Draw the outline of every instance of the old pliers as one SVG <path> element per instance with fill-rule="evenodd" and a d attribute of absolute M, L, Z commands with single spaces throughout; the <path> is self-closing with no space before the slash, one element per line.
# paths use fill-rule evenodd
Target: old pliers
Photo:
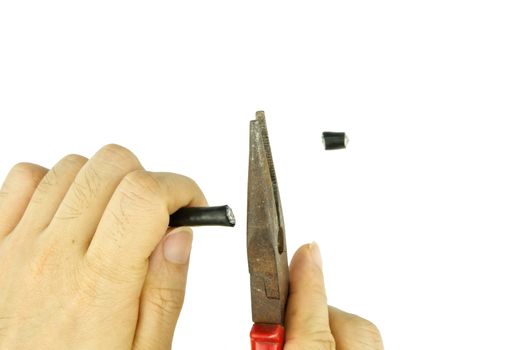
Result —
<path fill-rule="evenodd" d="M 282 350 L 284 341 L 284 323 L 285 311 L 288 294 L 288 265 L 284 224 L 276 176 L 270 146 L 264 113 L 260 110 L 256 115 L 256 119 L 250 122 L 250 149 L 248 187 L 247 233 L 247 248 L 251 287 L 252 317 L 254 324 L 250 334 L 252 350 Z"/>

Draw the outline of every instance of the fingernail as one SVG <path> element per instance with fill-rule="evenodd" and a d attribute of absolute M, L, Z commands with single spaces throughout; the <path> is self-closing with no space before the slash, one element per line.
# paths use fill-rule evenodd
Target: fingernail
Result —
<path fill-rule="evenodd" d="M 173 263 L 180 264 L 187 264 L 189 259 L 190 254 L 192 245 L 192 236 L 193 236 L 191 228 L 185 227 L 178 227 L 168 233 L 164 241 L 164 245 L 163 250 L 165 259 Z"/>
<path fill-rule="evenodd" d="M 316 242 L 312 242 L 310 245 L 310 249 L 311 255 L 312 258 L 314 263 L 321 269 L 323 268 L 322 259 L 320 251 L 319 246 Z"/>

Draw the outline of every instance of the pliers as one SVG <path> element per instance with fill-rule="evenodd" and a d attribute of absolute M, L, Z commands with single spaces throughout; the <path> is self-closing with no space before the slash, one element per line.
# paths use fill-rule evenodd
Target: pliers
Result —
<path fill-rule="evenodd" d="M 257 111 L 255 120 L 250 121 L 250 140 L 248 190 L 247 231 L 247 252 L 250 277 L 253 327 L 250 334 L 252 350 L 282 350 L 284 345 L 284 324 L 285 312 L 288 294 L 289 274 L 284 223 L 278 187 L 269 141 L 264 112 Z"/>

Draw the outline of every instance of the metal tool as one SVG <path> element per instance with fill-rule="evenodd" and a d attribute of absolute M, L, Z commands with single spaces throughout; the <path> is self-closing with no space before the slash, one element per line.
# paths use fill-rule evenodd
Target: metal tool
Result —
<path fill-rule="evenodd" d="M 269 141 L 264 112 L 259 110 L 256 114 L 256 119 L 250 122 L 250 147 L 248 189 L 247 232 L 247 248 L 251 287 L 252 317 L 254 324 L 250 334 L 252 350 L 282 350 L 284 342 L 284 322 L 289 282 L 285 232 L 278 186 Z"/>

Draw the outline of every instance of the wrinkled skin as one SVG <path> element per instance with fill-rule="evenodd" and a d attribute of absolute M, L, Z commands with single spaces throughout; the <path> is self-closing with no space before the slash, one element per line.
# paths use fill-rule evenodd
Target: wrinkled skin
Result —
<path fill-rule="evenodd" d="M 183 303 L 192 237 L 191 228 L 179 228 L 167 234 L 169 215 L 181 207 L 207 205 L 205 197 L 194 181 L 180 174 L 147 172 L 132 152 L 118 145 L 106 145 L 90 159 L 77 155 L 67 155 L 49 170 L 36 164 L 20 163 L 11 169 L 0 191 L 0 349 L 171 349 L 172 336 Z M 299 249 L 291 263 L 286 350 L 331 349 L 382 350 L 381 339 L 376 327 L 368 321 L 327 306 L 318 246 L 306 245 Z"/>

